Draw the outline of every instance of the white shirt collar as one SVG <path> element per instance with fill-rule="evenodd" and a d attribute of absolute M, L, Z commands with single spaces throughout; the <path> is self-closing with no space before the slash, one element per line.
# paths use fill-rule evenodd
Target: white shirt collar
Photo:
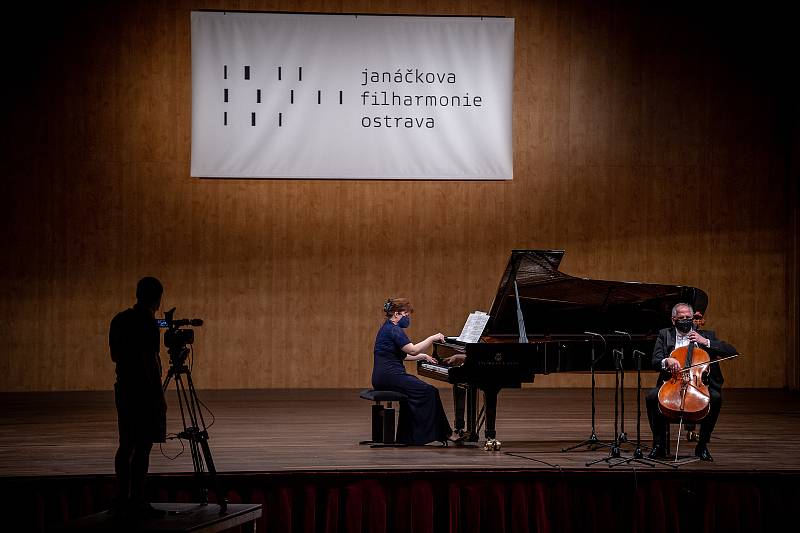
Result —
<path fill-rule="evenodd" d="M 678 348 L 689 345 L 688 333 L 684 335 L 679 331 L 675 327 L 676 338 L 676 342 L 675 347 Z"/>

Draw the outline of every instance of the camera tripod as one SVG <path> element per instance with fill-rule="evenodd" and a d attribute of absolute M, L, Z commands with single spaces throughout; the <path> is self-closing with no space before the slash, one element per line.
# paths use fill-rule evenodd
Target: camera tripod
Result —
<path fill-rule="evenodd" d="M 170 348 L 170 367 L 164 380 L 162 389 L 165 393 L 173 377 L 175 382 L 179 407 L 184 428 L 177 436 L 188 441 L 192 458 L 196 488 L 200 504 L 204 506 L 208 504 L 208 489 L 209 481 L 215 491 L 220 509 L 220 516 L 227 513 L 227 502 L 221 490 L 208 441 L 208 435 L 199 400 L 194 387 L 190 370 L 184 362 L 189 351 L 189 347 L 183 346 L 175 349 Z M 187 426 L 187 415 L 189 424 Z"/>

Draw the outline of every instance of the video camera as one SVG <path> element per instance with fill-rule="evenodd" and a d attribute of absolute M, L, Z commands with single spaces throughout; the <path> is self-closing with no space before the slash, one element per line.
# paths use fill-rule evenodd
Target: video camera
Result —
<path fill-rule="evenodd" d="M 189 352 L 187 345 L 192 344 L 194 340 L 194 330 L 189 328 L 183 328 L 183 326 L 203 326 L 203 320 L 195 318 L 193 319 L 174 319 L 175 307 L 164 313 L 165 319 L 157 319 L 158 326 L 165 329 L 164 338 L 164 343 L 170 356 L 170 363 L 174 365 L 183 363 Z"/>

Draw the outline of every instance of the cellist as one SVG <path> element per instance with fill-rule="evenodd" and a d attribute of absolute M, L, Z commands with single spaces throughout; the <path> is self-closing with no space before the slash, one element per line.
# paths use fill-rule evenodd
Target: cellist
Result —
<path fill-rule="evenodd" d="M 668 421 L 659 411 L 658 393 L 662 384 L 670 379 L 673 373 L 681 370 L 677 360 L 668 356 L 673 350 L 694 343 L 707 352 L 712 360 L 738 353 L 734 347 L 718 339 L 713 331 L 693 329 L 693 319 L 694 313 L 692 307 L 686 303 L 677 303 L 672 310 L 671 319 L 674 327 L 662 329 L 656 341 L 652 357 L 653 368 L 661 370 L 656 387 L 649 392 L 646 398 L 648 417 L 653 437 L 653 446 L 648 457 L 653 458 L 661 458 L 666 456 L 666 425 Z M 708 448 L 708 443 L 719 415 L 722 402 L 721 388 L 724 381 L 719 364 L 710 364 L 707 377 L 710 400 L 710 413 L 701 420 L 699 438 L 694 454 L 705 462 L 713 460 Z"/>

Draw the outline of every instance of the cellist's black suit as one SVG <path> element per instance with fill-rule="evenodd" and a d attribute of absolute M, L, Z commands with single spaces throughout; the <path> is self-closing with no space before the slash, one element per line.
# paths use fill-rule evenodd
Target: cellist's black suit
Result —
<path fill-rule="evenodd" d="M 704 447 L 709 441 L 718 418 L 722 402 L 721 388 L 724 381 L 720 364 L 711 364 L 709 370 L 710 413 L 701 421 L 698 447 Z M 654 446 L 658 445 L 665 447 L 666 428 L 667 420 L 660 412 L 658 404 L 658 393 L 661 385 L 671 377 L 670 372 L 661 370 L 656 387 L 650 390 L 646 398 L 648 417 L 653 437 Z M 652 359 L 652 368 L 661 369 L 663 360 L 668 357 L 675 348 L 676 342 L 676 328 L 661 329 L 654 348 Z M 718 339 L 713 331 L 705 330 L 697 330 L 699 334 L 710 341 L 710 347 L 698 346 L 708 353 L 711 360 L 736 354 L 736 350 L 733 346 Z"/>

